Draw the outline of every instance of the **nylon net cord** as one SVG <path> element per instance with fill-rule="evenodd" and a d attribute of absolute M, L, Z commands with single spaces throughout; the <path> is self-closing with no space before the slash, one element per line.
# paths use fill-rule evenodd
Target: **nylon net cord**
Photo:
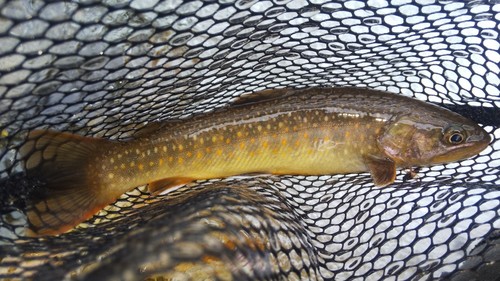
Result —
<path fill-rule="evenodd" d="M 499 36 L 500 8 L 498 1 L 323 1 L 319 0 L 269 1 L 155 1 L 0 1 L 0 280 L 61 280 L 389 280 L 497 280 L 500 269 L 500 151 Z M 304 177 L 242 177 L 197 182 L 160 196 L 152 197 L 141 187 L 129 192 L 71 233 L 41 239 L 24 237 L 26 200 L 41 183 L 25 177 L 18 151 L 29 130 L 44 128 L 118 140 L 127 139 L 150 121 L 181 119 L 225 106 L 241 95 L 266 89 L 308 86 L 357 86 L 394 92 L 449 108 L 480 123 L 494 138 L 490 146 L 473 159 L 421 169 L 416 180 L 402 180 L 406 171 L 399 171 L 396 183 L 385 188 L 374 187 L 368 174 Z"/>

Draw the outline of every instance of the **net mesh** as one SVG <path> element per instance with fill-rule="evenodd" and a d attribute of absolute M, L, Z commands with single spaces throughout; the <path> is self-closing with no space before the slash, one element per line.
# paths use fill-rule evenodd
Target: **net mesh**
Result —
<path fill-rule="evenodd" d="M 272 1 L 155 1 L 0 1 L 0 278 L 46 280 L 72 279 L 95 280 L 353 280 L 497 280 L 500 269 L 500 141 L 499 44 L 500 4 L 497 0 L 483 1 L 375 1 L 276 0 Z M 152 197 L 142 188 L 131 191 L 72 232 L 57 237 L 29 238 L 24 235 L 26 198 L 40 186 L 36 179 L 25 178 L 18 151 L 29 130 L 44 128 L 118 140 L 129 138 L 148 122 L 184 118 L 225 106 L 241 94 L 274 88 L 308 86 L 358 86 L 390 91 L 447 107 L 482 124 L 494 139 L 487 149 L 473 159 L 422 169 L 416 179 L 406 181 L 403 170 L 394 185 L 384 188 L 374 187 L 368 174 L 312 177 L 243 177 L 197 182 L 161 196 Z"/>

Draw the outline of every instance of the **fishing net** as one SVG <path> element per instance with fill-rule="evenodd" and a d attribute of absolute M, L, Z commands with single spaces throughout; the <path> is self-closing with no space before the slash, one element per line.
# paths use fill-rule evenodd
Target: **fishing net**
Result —
<path fill-rule="evenodd" d="M 76 1 L 0 1 L 0 279 L 11 280 L 311 280 L 497 280 L 500 269 L 500 126 L 500 45 L 499 41 L 500 5 L 497 1 L 372 0 L 368 1 L 277 0 L 271 1 L 157 1 L 86 0 Z M 151 197 L 142 186 L 130 192 L 70 233 L 54 237 L 31 238 L 24 235 L 26 200 L 41 184 L 25 176 L 18 151 L 30 130 L 44 128 L 118 140 L 128 139 L 148 122 L 184 118 L 226 106 L 242 94 L 266 89 L 307 86 L 357 86 L 390 91 L 443 106 L 479 122 L 493 138 L 491 145 L 478 156 L 460 162 L 420 169 L 417 178 L 406 180 L 404 171 L 400 171 L 396 183 L 382 189 L 374 186 L 368 174 L 325 176 L 257 176 L 195 182 L 164 195 Z"/>

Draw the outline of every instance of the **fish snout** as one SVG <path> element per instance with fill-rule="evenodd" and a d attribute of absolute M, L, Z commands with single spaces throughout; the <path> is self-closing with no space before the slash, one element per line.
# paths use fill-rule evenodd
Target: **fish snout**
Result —
<path fill-rule="evenodd" d="M 492 139 L 488 133 L 483 129 L 479 127 L 469 131 L 469 135 L 466 140 L 466 142 L 469 146 L 477 148 L 476 149 L 477 153 L 478 153 L 485 149 L 490 143 Z"/>

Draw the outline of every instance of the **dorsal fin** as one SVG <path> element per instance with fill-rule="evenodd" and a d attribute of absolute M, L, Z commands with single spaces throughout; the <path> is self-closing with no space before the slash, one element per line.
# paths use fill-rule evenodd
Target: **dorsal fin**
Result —
<path fill-rule="evenodd" d="M 275 99 L 279 98 L 283 98 L 290 95 L 294 93 L 296 89 L 286 88 L 279 89 L 268 89 L 261 91 L 253 93 L 248 94 L 244 94 L 236 99 L 233 103 L 233 105 L 238 106 L 246 105 Z"/>
<path fill-rule="evenodd" d="M 147 137 L 151 135 L 160 130 L 166 130 L 169 128 L 176 126 L 180 123 L 181 123 L 181 120 L 169 120 L 167 121 L 158 121 L 149 123 L 144 126 L 136 131 L 133 135 L 133 138 L 136 138 Z"/>

